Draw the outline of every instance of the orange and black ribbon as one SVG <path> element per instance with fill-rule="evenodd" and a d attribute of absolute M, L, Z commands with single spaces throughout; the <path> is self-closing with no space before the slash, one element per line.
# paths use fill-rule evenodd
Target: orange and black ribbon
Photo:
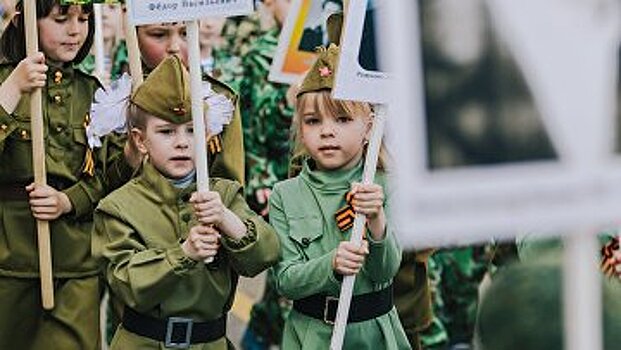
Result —
<path fill-rule="evenodd" d="M 615 258 L 614 254 L 619 248 L 619 241 L 617 237 L 610 240 L 605 246 L 601 248 L 601 256 L 602 254 L 601 263 L 601 268 L 604 274 L 610 277 L 616 276 L 616 268 L 617 262 Z"/>
<path fill-rule="evenodd" d="M 353 226 L 355 217 L 355 212 L 353 206 L 352 207 L 353 193 L 348 191 L 345 196 L 346 205 L 335 212 L 335 217 L 337 226 L 341 231 L 345 231 L 349 229 Z"/>
<path fill-rule="evenodd" d="M 86 174 L 90 176 L 94 176 L 95 164 L 93 155 L 93 151 L 92 151 L 89 146 L 86 151 L 82 173 Z"/>
<path fill-rule="evenodd" d="M 95 164 L 93 152 L 89 145 L 87 147 L 83 164 L 82 173 L 86 174 L 92 177 L 94 174 L 95 168 Z M 85 129 L 88 127 L 91 121 L 90 114 L 87 113 L 84 118 L 83 125 Z"/>
<path fill-rule="evenodd" d="M 208 148 L 210 155 L 214 155 L 222 152 L 223 148 L 221 136 L 220 135 L 216 135 L 216 136 L 211 137 L 208 142 Z"/>

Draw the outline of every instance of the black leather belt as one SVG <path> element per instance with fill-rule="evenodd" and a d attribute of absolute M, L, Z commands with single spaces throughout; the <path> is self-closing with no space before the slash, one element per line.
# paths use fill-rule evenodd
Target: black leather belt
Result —
<path fill-rule="evenodd" d="M 179 317 L 170 317 L 166 319 L 155 318 L 151 316 L 142 314 L 128 307 L 125 307 L 122 322 L 124 329 L 136 334 L 142 336 L 158 341 L 163 342 L 166 347 L 175 348 L 189 348 L 191 344 L 204 343 L 212 342 L 225 336 L 226 332 L 226 315 L 223 315 L 217 319 L 204 322 L 194 322 L 192 319 Z"/>
<path fill-rule="evenodd" d="M 348 319 L 348 323 L 360 322 L 372 319 L 384 315 L 393 309 L 393 290 L 391 285 L 381 290 L 369 293 L 353 296 L 351 301 Z M 322 294 L 315 294 L 308 297 L 293 301 L 293 308 L 297 311 L 307 316 L 322 320 L 328 324 L 333 324 L 335 319 L 338 306 L 338 298 L 329 296 Z"/>

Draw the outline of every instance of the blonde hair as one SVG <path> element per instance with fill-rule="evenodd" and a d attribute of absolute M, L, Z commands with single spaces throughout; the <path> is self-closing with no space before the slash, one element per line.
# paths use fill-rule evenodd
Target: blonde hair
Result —
<path fill-rule="evenodd" d="M 128 131 L 131 131 L 132 128 L 136 128 L 142 131 L 146 130 L 148 120 L 151 116 L 150 114 L 132 102 L 130 102 L 127 111 L 127 123 Z"/>
<path fill-rule="evenodd" d="M 291 159 L 289 169 L 289 176 L 292 177 L 297 175 L 301 169 L 304 159 L 308 158 L 308 152 L 304 147 L 301 141 L 301 129 L 302 125 L 300 112 L 303 111 L 305 106 L 312 105 L 313 109 L 327 115 L 341 115 L 345 114 L 354 118 L 364 118 L 372 122 L 374 113 L 371 105 L 366 102 L 338 100 L 331 97 L 331 90 L 325 90 L 315 91 L 304 93 L 296 98 L 296 107 L 291 124 L 290 141 L 292 145 L 291 152 Z M 378 162 L 378 168 L 385 171 L 389 163 L 389 156 L 382 140 Z"/>

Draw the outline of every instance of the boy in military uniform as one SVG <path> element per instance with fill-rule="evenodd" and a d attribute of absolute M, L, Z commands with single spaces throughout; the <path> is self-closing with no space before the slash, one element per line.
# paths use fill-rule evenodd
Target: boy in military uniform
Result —
<path fill-rule="evenodd" d="M 114 294 L 125 306 L 123 320 L 111 344 L 111 349 L 159 349 L 163 347 L 191 347 L 195 349 L 227 349 L 230 345 L 225 335 L 226 313 L 230 309 L 239 275 L 254 276 L 274 263 L 278 257 L 279 244 L 273 229 L 247 207 L 240 184 L 230 180 L 210 178 L 210 191 L 196 194 L 192 127 L 190 111 L 188 76 L 180 58 L 175 55 L 164 60 L 132 95 L 129 116 L 132 137 L 141 153 L 145 156 L 140 175 L 101 201 L 96 211 L 93 247 L 94 255 L 104 260 L 105 276 Z M 204 263 L 206 258 L 213 258 L 213 263 Z"/>

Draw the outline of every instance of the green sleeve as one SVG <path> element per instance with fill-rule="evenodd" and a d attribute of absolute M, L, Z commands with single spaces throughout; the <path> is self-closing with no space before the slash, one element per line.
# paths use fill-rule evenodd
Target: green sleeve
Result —
<path fill-rule="evenodd" d="M 386 215 L 386 225 L 384 238 L 380 241 L 374 241 L 369 232 L 367 235 L 369 246 L 369 254 L 366 259 L 363 268 L 371 280 L 376 283 L 383 283 L 390 282 L 393 277 L 397 274 L 401 261 L 402 255 L 402 251 L 396 239 L 393 227 L 391 224 L 390 193 L 387 188 L 386 183 L 386 177 L 379 173 L 375 180 L 378 184 L 382 185 L 384 189 L 385 197 L 384 211 Z"/>
<path fill-rule="evenodd" d="M 397 274 L 401 261 L 401 250 L 394 236 L 394 233 L 389 223 L 387 223 L 385 237 L 380 241 L 374 241 L 370 235 L 368 235 L 369 249 L 369 254 L 366 259 L 363 268 L 371 280 L 375 283 L 384 283 L 388 282 Z"/>
<path fill-rule="evenodd" d="M 238 241 L 235 241 L 223 235 L 222 243 L 228 254 L 233 269 L 242 276 L 253 277 L 274 264 L 278 260 L 279 244 L 278 239 L 273 228 L 251 210 L 246 203 L 244 199 L 241 187 L 239 184 L 226 181 L 229 185 L 225 197 L 232 199 L 227 203 L 227 207 L 243 221 L 247 229 L 247 235 Z"/>
<path fill-rule="evenodd" d="M 10 114 L 6 112 L 6 110 L 0 105 L 0 154 L 4 149 L 4 145 L 6 138 L 18 128 L 18 124 Z"/>
<path fill-rule="evenodd" d="M 109 134 L 104 138 L 102 147 L 97 149 L 93 152 L 96 159 L 95 172 L 93 176 L 84 175 L 79 181 L 63 192 L 69 197 L 73 207 L 72 215 L 76 218 L 91 214 L 99 202 L 103 197 L 122 185 L 132 177 L 134 170 L 126 161 L 124 156 L 123 149 L 126 137 L 114 134 Z"/>
<path fill-rule="evenodd" d="M 337 281 L 333 273 L 332 262 L 335 250 L 330 251 L 323 255 L 314 259 L 306 260 L 303 254 L 289 237 L 289 228 L 286 216 L 283 209 L 283 204 L 280 193 L 277 186 L 270 197 L 270 207 L 269 212 L 270 222 L 276 230 L 281 242 L 281 248 L 280 261 L 274 268 L 276 279 L 276 287 L 279 293 L 287 298 L 295 300 L 317 293 L 325 293 L 340 288 L 340 282 Z"/>
<path fill-rule="evenodd" d="M 94 231 L 92 243 L 92 250 L 95 257 L 104 260 L 105 272 L 106 279 L 113 291 L 125 304 L 139 311 L 144 312 L 151 309 L 165 300 L 183 277 L 191 273 L 199 263 L 185 256 L 180 245 L 166 249 L 148 249 L 137 237 L 136 233 L 119 214 L 107 213 L 98 209 L 95 214 L 94 223 Z"/>
<path fill-rule="evenodd" d="M 70 187 L 63 191 L 69 199 L 72 205 L 73 209 L 70 215 L 74 218 L 78 218 L 92 213 L 100 199 L 103 197 L 103 188 L 99 176 L 95 175 L 95 176 L 82 179 Z"/>

